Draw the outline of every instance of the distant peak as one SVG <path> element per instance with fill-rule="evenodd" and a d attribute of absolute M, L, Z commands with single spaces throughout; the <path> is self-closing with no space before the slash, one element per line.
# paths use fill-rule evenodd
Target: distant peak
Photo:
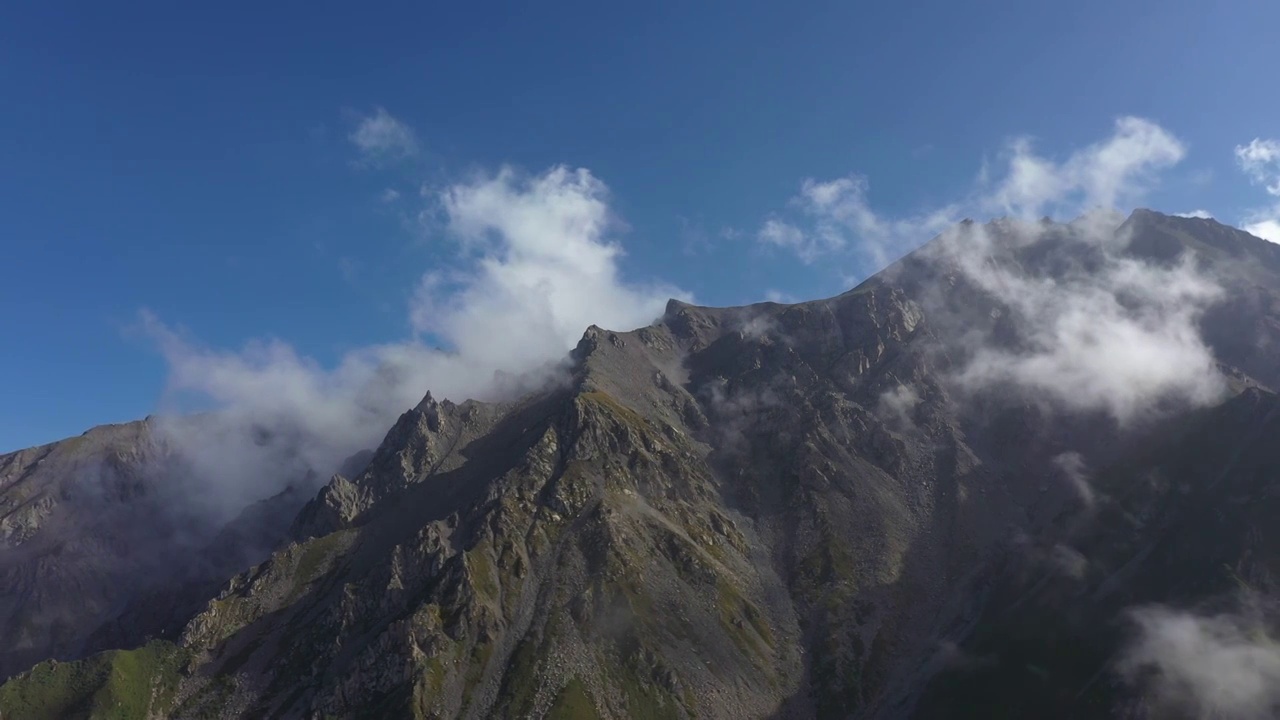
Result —
<path fill-rule="evenodd" d="M 438 404 L 430 391 L 428 391 L 415 409 L 419 411 L 425 411 L 437 408 Z"/>
<path fill-rule="evenodd" d="M 1166 220 L 1172 216 L 1147 208 L 1135 208 L 1129 215 L 1126 222 L 1146 222 Z"/>
<path fill-rule="evenodd" d="M 668 301 L 663 315 L 669 316 L 677 314 L 681 310 L 692 306 L 688 303 L 684 302 L 675 298 L 668 299 Z"/>
<path fill-rule="evenodd" d="M 570 354 L 571 359 L 576 363 L 582 363 L 598 345 L 598 339 L 605 331 L 597 325 L 591 324 L 584 332 L 578 343 Z"/>

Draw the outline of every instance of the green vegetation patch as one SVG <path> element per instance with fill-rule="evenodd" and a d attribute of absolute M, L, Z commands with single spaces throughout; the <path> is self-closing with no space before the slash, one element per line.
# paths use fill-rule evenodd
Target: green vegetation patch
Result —
<path fill-rule="evenodd" d="M 62 663 L 54 661 L 42 662 L 26 673 L 10 680 L 0 687 L 0 717 L 27 720 L 60 720 L 72 718 L 91 718 L 95 720 L 133 720 L 166 713 L 172 704 L 182 668 L 187 659 L 187 651 L 169 642 L 154 641 L 138 649 L 105 652 L 74 662 Z"/>
<path fill-rule="evenodd" d="M 528 637 L 521 641 L 511 659 L 503 680 L 500 702 L 510 717 L 526 717 L 532 708 L 539 686 L 536 676 L 537 651 L 534 643 Z"/>
<path fill-rule="evenodd" d="M 479 684 L 489 663 L 493 653 L 493 642 L 480 641 L 472 646 L 470 655 L 466 665 L 463 696 L 468 707 L 477 698 L 473 698 L 473 691 Z"/>
<path fill-rule="evenodd" d="M 634 720 L 674 720 L 680 717 L 677 701 L 668 693 L 650 682 L 643 681 L 636 673 L 624 671 L 617 679 L 621 686 L 627 705 L 628 716 Z"/>
<path fill-rule="evenodd" d="M 546 717 L 550 720 L 596 720 L 600 717 L 592 700 L 585 687 L 577 678 L 573 678 L 558 693 Z"/>
<path fill-rule="evenodd" d="M 678 698 L 672 683 L 677 679 L 663 664 L 660 654 L 652 650 L 645 641 L 649 633 L 635 626 L 619 638 L 617 649 L 618 664 L 609 663 L 600 665 L 607 675 L 608 681 L 621 691 L 625 704 L 627 717 L 636 720 L 673 720 L 682 716 L 680 711 L 682 704 L 687 713 L 693 715 L 692 697 Z"/>
<path fill-rule="evenodd" d="M 312 582 L 322 571 L 327 570 L 335 556 L 347 550 L 354 535 L 354 531 L 342 530 L 305 542 L 300 548 L 300 553 L 295 570 L 296 584 L 300 587 Z"/>
<path fill-rule="evenodd" d="M 624 424 L 642 432 L 647 431 L 647 423 L 637 412 L 623 405 L 608 394 L 602 391 L 595 390 L 584 393 L 580 396 L 584 401 L 596 405 L 606 411 Z"/>
<path fill-rule="evenodd" d="M 770 659 L 774 641 L 773 633 L 758 608 L 743 596 L 730 584 L 722 579 L 718 579 L 716 584 L 717 590 L 717 609 L 722 627 L 729 635 L 739 650 L 748 657 L 757 656 L 763 659 Z"/>
<path fill-rule="evenodd" d="M 487 600 L 496 601 L 499 597 L 500 591 L 494 565 L 491 559 L 490 545 L 488 541 L 483 541 L 464 553 L 473 589 L 483 598 Z"/>
<path fill-rule="evenodd" d="M 448 644 L 432 656 L 425 658 L 420 674 L 414 683 L 409 701 L 412 705 L 414 718 L 440 717 L 440 710 L 445 700 L 444 695 L 446 687 L 450 680 L 451 673 L 449 667 L 455 657 L 456 649 L 452 644 Z"/>

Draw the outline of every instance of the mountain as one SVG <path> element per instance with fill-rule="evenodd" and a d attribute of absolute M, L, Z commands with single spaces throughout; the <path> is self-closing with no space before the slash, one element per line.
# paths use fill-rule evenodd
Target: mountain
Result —
<path fill-rule="evenodd" d="M 133 644 L 153 636 L 176 636 L 186 621 L 228 577 L 263 559 L 287 536 L 288 523 L 308 499 L 306 477 L 295 477 L 280 491 L 227 519 L 212 517 L 193 503 L 192 471 L 168 426 L 152 418 L 143 421 L 95 428 L 78 437 L 0 456 L 0 599 L 0 676 L 7 677 L 45 658 L 74 659 L 94 651 Z M 199 417 L 189 420 L 197 429 L 204 422 Z"/>
<path fill-rule="evenodd" d="M 1216 222 L 1137 211 L 1127 218 L 1094 213 L 1071 223 L 965 222 L 843 295 L 822 301 L 716 309 L 672 301 L 655 325 L 628 332 L 588 328 L 561 383 L 504 403 L 426 399 L 400 417 L 364 467 L 335 475 L 321 488 L 244 519 L 265 559 L 238 553 L 197 578 L 162 582 L 125 598 L 103 592 L 95 611 L 44 636 L 40 606 L 65 607 L 86 572 L 118 563 L 119 554 L 73 555 L 33 541 L 46 531 L 68 546 L 115 547 L 115 534 L 92 523 L 50 531 L 58 497 L 76 497 L 63 457 L 114 457 L 117 479 L 144 465 L 119 447 L 145 454 L 142 426 L 103 430 L 90 455 L 71 441 L 0 458 L 6 578 L 21 576 L 25 594 L 3 597 L 10 627 L 31 628 L 1 646 L 12 666 L 53 655 L 0 686 L 0 717 L 542 717 L 573 718 L 798 717 L 1266 717 L 1280 695 L 1268 695 L 1269 624 L 1280 545 L 1272 522 L 1280 375 L 1280 248 Z M 1200 693 L 1204 672 L 1180 674 L 1157 631 L 1166 620 L 1204 629 L 1264 682 Z M 239 546 L 224 533 L 156 557 L 163 568 Z M 149 491 L 117 494 L 128 518 L 157 516 Z"/>

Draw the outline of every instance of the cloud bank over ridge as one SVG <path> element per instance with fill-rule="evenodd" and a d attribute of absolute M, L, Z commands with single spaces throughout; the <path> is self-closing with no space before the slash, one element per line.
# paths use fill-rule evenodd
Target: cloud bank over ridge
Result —
<path fill-rule="evenodd" d="M 178 445 L 192 448 L 210 482 L 225 490 L 228 509 L 261 498 L 304 472 L 328 473 L 353 452 L 375 445 L 397 415 L 417 403 L 425 392 L 454 399 L 491 398 L 553 377 L 587 325 L 632 329 L 658 317 L 667 298 L 689 295 L 659 282 L 632 283 L 620 272 L 624 254 L 606 185 L 587 169 L 556 166 L 534 175 L 507 167 L 423 192 L 422 219 L 452 249 L 451 263 L 424 271 L 405 313 L 413 338 L 353 350 L 328 369 L 278 339 L 261 340 L 236 351 L 210 349 L 151 315 L 143 320 L 170 366 L 169 391 L 201 397 L 220 410 L 218 432 L 173 433 Z M 976 284 L 1011 309 L 1032 331 L 1029 346 L 1016 352 L 979 347 L 975 361 L 955 375 L 968 388 L 1012 384 L 1072 409 L 1104 410 L 1123 423 L 1141 416 L 1153 402 L 1172 396 L 1198 403 L 1217 396 L 1221 386 L 1194 323 L 1218 289 L 1191 264 L 1161 269 L 1120 258 L 1106 240 L 1119 222 L 1097 208 L 1135 200 L 1186 153 L 1174 135 L 1148 120 L 1119 118 L 1111 135 L 1058 161 L 1037 155 L 1028 139 L 1009 142 L 1002 176 L 984 168 L 972 193 L 956 201 L 903 218 L 886 217 L 870 207 L 867 180 L 855 175 L 824 181 L 806 179 L 786 214 L 769 215 L 758 233 L 759 242 L 794 251 L 808 262 L 842 253 L 882 265 L 950 227 L 963 216 L 1004 212 L 1028 220 L 1043 212 L 1090 212 L 1077 226 L 1083 238 L 1103 249 L 1106 262 L 1100 273 L 1038 279 L 986 262 L 992 240 L 975 231 L 951 261 Z M 360 154 L 416 151 L 418 140 L 405 125 L 379 109 L 349 139 Z M 1018 225 L 1035 242 L 1035 222 Z M 242 458 L 227 470 L 227 456 Z"/>
<path fill-rule="evenodd" d="M 878 213 L 868 201 L 868 180 L 856 175 L 824 181 L 805 179 L 785 214 L 767 216 L 756 237 L 762 245 L 794 251 L 803 262 L 846 263 L 877 270 L 938 234 L 943 240 L 930 248 L 930 258 L 954 270 L 1010 314 L 1023 340 L 1019 348 L 1006 348 L 984 336 L 967 338 L 972 357 L 953 374 L 958 388 L 972 391 L 1015 386 L 1032 398 L 1073 411 L 1104 411 L 1122 424 L 1137 420 L 1162 401 L 1175 400 L 1201 405 L 1219 398 L 1224 386 L 1197 325 L 1204 310 L 1222 294 L 1217 280 L 1201 271 L 1193 258 L 1171 268 L 1124 256 L 1128 230 L 1117 231 L 1125 217 L 1115 207 L 1139 201 L 1159 181 L 1159 174 L 1183 160 L 1187 147 L 1174 135 L 1149 119 L 1118 117 L 1110 135 L 1059 160 L 1038 155 L 1028 138 L 1010 140 L 1000 158 L 1004 170 L 986 164 L 968 196 L 900 218 Z M 1054 275 L 1029 271 L 1014 258 L 1018 248 L 1074 245 L 1097 262 L 1095 268 L 1075 267 Z M 1049 229 L 1037 220 L 1046 214 L 1072 220 L 1068 234 Z M 959 223 L 964 217 L 1005 217 L 992 225 Z"/>
<path fill-rule="evenodd" d="M 853 261 L 864 271 L 876 271 L 962 219 L 1003 216 L 1030 221 L 1046 215 L 1069 219 L 1090 211 L 1137 203 L 1157 182 L 1159 173 L 1178 164 L 1186 155 L 1186 146 L 1171 133 L 1148 119 L 1127 116 L 1116 119 L 1112 134 L 1058 161 L 1038 154 L 1030 137 L 1010 139 L 999 156 L 1002 172 L 984 163 L 972 188 L 965 197 L 902 217 L 888 217 L 874 209 L 869 200 L 870 180 L 858 174 L 827 180 L 804 178 L 799 193 L 789 201 L 786 212 L 769 215 L 756 234 L 760 244 L 792 250 L 807 264 L 821 257 L 839 257 L 851 252 Z"/>
<path fill-rule="evenodd" d="M 560 166 L 532 176 L 507 168 L 440 189 L 428 201 L 455 253 L 450 266 L 426 271 L 407 309 L 408 322 L 419 337 L 346 352 L 336 366 L 327 369 L 278 338 L 255 341 L 236 351 L 209 348 L 146 311 L 141 322 L 169 365 L 168 398 L 198 397 L 218 410 L 198 423 L 162 423 L 169 440 L 188 458 L 203 489 L 201 501 L 224 517 L 312 472 L 319 483 L 352 453 L 375 446 L 398 415 L 415 405 L 429 390 L 438 397 L 496 399 L 517 389 L 553 380 L 587 325 L 627 328 L 647 325 L 660 315 L 668 297 L 689 295 L 665 284 L 632 284 L 620 275 L 621 246 L 615 238 L 607 187 L 587 170 Z M 353 141 L 361 151 L 366 143 L 356 136 Z M 424 333 L 440 347 L 422 341 Z"/>
<path fill-rule="evenodd" d="M 1141 419 L 1169 401 L 1201 407 L 1221 399 L 1226 387 L 1199 327 L 1201 315 L 1223 294 L 1219 280 L 1202 270 L 1193 256 L 1172 265 L 1162 265 L 1123 254 L 1131 228 L 1116 228 L 1113 214 L 1087 216 L 1065 233 L 1046 234 L 1046 225 L 1014 221 L 985 226 L 973 224 L 949 231 L 935 254 L 1008 312 L 1021 340 L 1014 348 L 982 338 L 970 341 L 971 358 L 953 376 L 957 384 L 968 391 L 1016 387 L 1031 401 L 1045 401 L 1070 411 L 1104 411 L 1122 425 Z M 1030 272 L 1008 254 L 1008 245 L 1067 247 L 1069 253 L 1093 256 L 1093 266 L 1070 266 L 1055 274 Z"/>

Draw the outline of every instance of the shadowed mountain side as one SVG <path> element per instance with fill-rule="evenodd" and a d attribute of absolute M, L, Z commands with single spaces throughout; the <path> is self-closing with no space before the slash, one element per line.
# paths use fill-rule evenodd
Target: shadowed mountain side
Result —
<path fill-rule="evenodd" d="M 181 457 L 152 419 L 140 422 L 94 428 L 83 435 L 41 447 L 0 456 L 0 588 L 0 627 L 6 640 L 0 647 L 0 676 L 6 677 L 44 658 L 70 660 L 98 650 L 135 645 L 150 637 L 173 637 L 227 578 L 267 556 L 286 537 L 289 521 L 308 498 L 307 479 L 247 508 L 224 525 L 188 496 L 190 477 Z M 357 455 L 347 463 L 359 469 L 365 460 Z"/>
<path fill-rule="evenodd" d="M 1239 598 L 1255 605 L 1257 638 L 1240 644 L 1265 648 L 1265 633 L 1274 631 L 1280 541 L 1275 470 L 1280 464 L 1280 399 L 1266 391 L 1250 390 L 1218 408 L 1198 413 L 1100 473 L 1094 482 L 1097 505 L 1061 515 L 1047 534 L 1008 553 L 986 590 L 988 602 L 967 633 L 960 627 L 917 709 L 918 717 L 955 718 L 1044 717 L 1195 718 L 1213 710 L 1190 697 L 1177 698 L 1161 693 L 1153 673 L 1121 673 L 1141 628 L 1136 619 L 1153 603 L 1209 618 L 1214 613 L 1241 613 Z M 1230 665 L 1217 668 L 1221 683 L 1249 682 L 1248 672 L 1233 678 Z M 1223 717 L 1268 716 L 1277 708 L 1263 706 L 1260 714 L 1238 714 L 1218 708 Z M 1201 662 L 1211 662 L 1212 645 L 1205 645 Z M 1168 657 L 1167 663 L 1186 662 L 1186 658 Z"/>

